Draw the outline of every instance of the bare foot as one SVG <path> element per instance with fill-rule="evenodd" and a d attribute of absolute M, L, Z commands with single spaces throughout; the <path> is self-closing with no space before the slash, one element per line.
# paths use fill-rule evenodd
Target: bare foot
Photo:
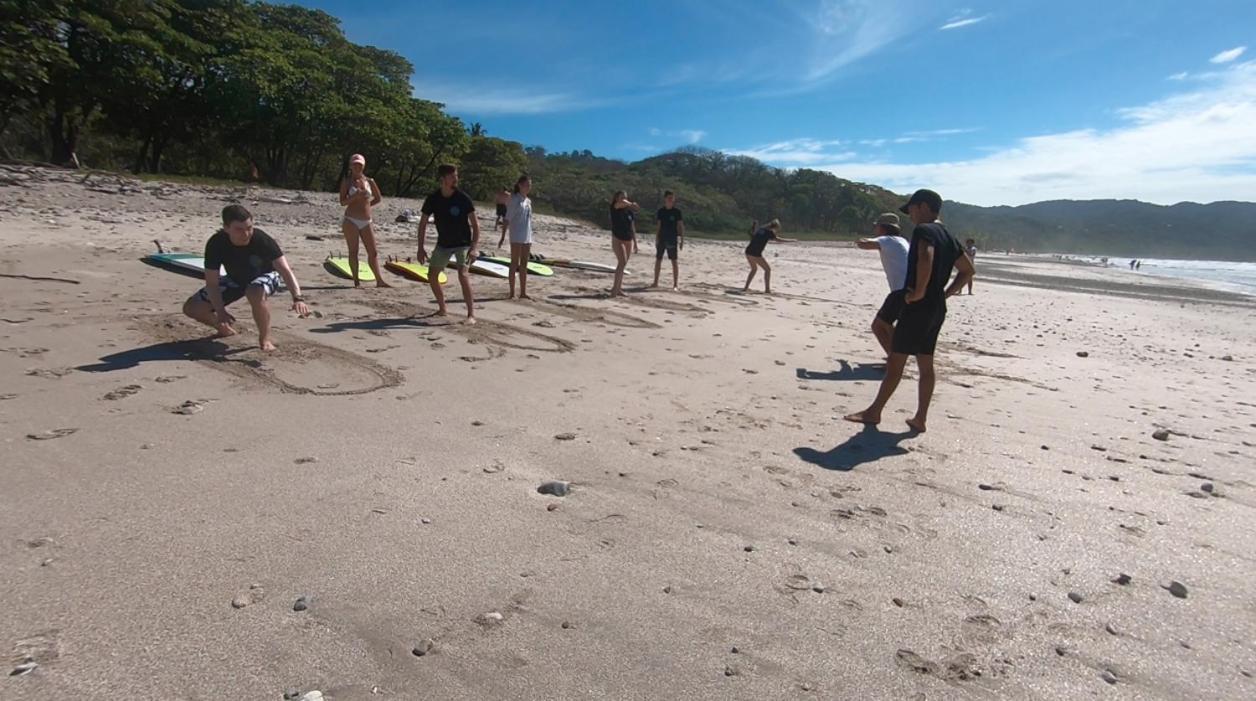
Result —
<path fill-rule="evenodd" d="M 624 290 L 612 290 L 609 295 L 613 297 L 618 297 L 625 296 Z"/>
<path fill-rule="evenodd" d="M 924 422 L 916 418 L 906 419 L 906 423 L 911 430 L 917 433 L 926 433 L 926 426 Z"/>
<path fill-rule="evenodd" d="M 474 316 L 468 316 L 465 320 L 464 324 L 465 323 L 469 325 L 474 325 L 478 322 Z"/>
<path fill-rule="evenodd" d="M 361 284 L 360 281 L 355 280 L 353 284 L 353 288 L 357 289 L 361 288 Z"/>
<path fill-rule="evenodd" d="M 217 331 L 215 335 L 216 338 L 224 338 L 236 335 L 238 333 L 233 327 L 228 324 L 221 324 L 217 326 Z"/>
<path fill-rule="evenodd" d="M 520 294 L 519 297 L 520 300 L 529 300 L 529 302 L 532 298 L 529 295 L 525 294 Z"/>
<path fill-rule="evenodd" d="M 392 286 L 386 282 L 382 280 L 377 280 L 376 285 L 377 288 L 391 288 Z"/>
<path fill-rule="evenodd" d="M 441 317 L 446 317 L 448 312 L 444 309 L 439 309 L 439 310 L 435 312 L 432 316 Z"/>
<path fill-rule="evenodd" d="M 261 350 L 265 352 L 272 352 L 276 350 L 276 347 L 274 343 L 268 340 L 263 340 L 265 341 L 261 341 L 260 346 Z"/>
<path fill-rule="evenodd" d="M 679 287 L 674 285 L 671 289 L 673 292 L 677 292 L 679 291 Z"/>
<path fill-rule="evenodd" d="M 860 412 L 855 413 L 845 416 L 844 420 L 856 423 L 871 425 L 876 425 L 880 423 L 881 415 L 872 413 L 868 409 Z"/>
<path fill-rule="evenodd" d="M 656 281 L 655 283 L 651 284 L 648 289 L 656 289 L 660 286 L 659 285 Z"/>

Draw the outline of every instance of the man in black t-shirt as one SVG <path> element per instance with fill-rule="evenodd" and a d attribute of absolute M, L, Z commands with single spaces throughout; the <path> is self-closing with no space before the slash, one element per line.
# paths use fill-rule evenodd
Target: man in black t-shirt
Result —
<path fill-rule="evenodd" d="M 428 275 L 430 285 L 438 305 L 437 316 L 446 316 L 447 310 L 444 295 L 439 280 L 441 273 L 453 259 L 467 310 L 467 323 L 475 323 L 473 295 L 469 275 L 469 266 L 478 256 L 478 243 L 480 232 L 473 202 L 467 194 L 457 188 L 459 178 L 456 166 L 442 164 L 437 171 L 440 187 L 426 198 L 422 207 L 422 217 L 418 227 L 418 262 L 429 266 Z M 425 243 L 426 231 L 430 217 L 434 218 L 437 231 L 437 243 L 429 259 Z"/>
<path fill-rule="evenodd" d="M 678 250 L 683 249 L 684 226 L 682 211 L 675 207 L 675 194 L 669 190 L 664 192 L 664 206 L 657 211 L 656 216 L 658 227 L 656 235 L 656 258 L 652 288 L 658 288 L 662 261 L 665 252 L 671 262 L 673 274 L 673 290 L 678 290 Z"/>
<path fill-rule="evenodd" d="M 260 348 L 266 352 L 276 349 L 270 338 L 270 314 L 267 298 L 277 292 L 283 282 L 292 295 L 292 308 L 302 318 L 309 314 L 294 273 L 276 242 L 262 230 L 254 227 L 251 213 L 241 205 L 229 205 L 222 210 L 223 227 L 207 241 L 204 253 L 205 287 L 186 300 L 183 309 L 184 314 L 217 330 L 219 338 L 237 334 L 233 326 L 235 319 L 225 307 L 242 298 L 248 298 L 258 330 Z M 222 276 L 220 268 L 227 274 Z"/>
<path fill-rule="evenodd" d="M 921 189 L 899 210 L 907 214 L 915 225 L 908 255 L 905 306 L 894 330 L 886 373 L 874 402 L 866 410 L 844 417 L 848 421 L 874 425 L 880 423 L 882 411 L 900 382 L 908 356 L 915 356 L 918 365 L 920 390 L 917 413 L 906 422 L 913 431 L 925 433 L 928 411 L 936 380 L 933 358 L 939 334 L 946 316 L 946 299 L 960 292 L 975 273 L 973 265 L 959 241 L 937 220 L 943 201 L 935 191 Z M 948 287 L 952 269 L 959 271 Z"/>

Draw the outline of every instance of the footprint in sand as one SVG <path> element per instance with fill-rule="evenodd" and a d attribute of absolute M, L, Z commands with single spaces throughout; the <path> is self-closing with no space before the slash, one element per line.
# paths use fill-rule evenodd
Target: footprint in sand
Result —
<path fill-rule="evenodd" d="M 38 433 L 27 434 L 26 438 L 30 440 L 41 441 L 51 440 L 71 435 L 77 432 L 79 428 L 57 428 Z"/>
<path fill-rule="evenodd" d="M 109 392 L 102 397 L 103 400 L 110 401 L 116 401 L 136 394 L 143 388 L 139 385 L 128 385 Z"/>

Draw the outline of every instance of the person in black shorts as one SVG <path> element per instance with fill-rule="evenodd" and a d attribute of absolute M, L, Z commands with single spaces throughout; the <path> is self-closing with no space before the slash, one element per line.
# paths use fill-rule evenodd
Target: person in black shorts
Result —
<path fill-rule="evenodd" d="M 885 377 L 873 402 L 867 409 L 844 417 L 848 421 L 874 425 L 880 423 L 882 412 L 901 380 L 908 356 L 916 357 L 919 372 L 919 400 L 916 415 L 906 422 L 913 431 L 925 433 L 928 412 L 936 380 L 933 358 L 939 334 L 946 317 L 946 299 L 960 292 L 976 272 L 960 242 L 938 221 L 943 199 L 935 192 L 923 189 L 916 191 L 900 210 L 908 215 L 915 226 L 909 248 L 905 305 L 894 332 Z M 959 271 L 948 287 L 952 269 Z"/>
<path fill-rule="evenodd" d="M 496 213 L 495 227 L 501 232 L 501 237 L 497 248 L 501 248 L 505 238 L 506 232 L 506 219 L 510 198 L 512 193 L 507 189 L 503 189 L 495 195 L 495 215 Z"/>
<path fill-rule="evenodd" d="M 751 240 L 744 252 L 751 267 L 743 291 L 748 292 L 758 269 L 762 268 L 764 272 L 765 294 L 771 294 L 770 286 L 771 268 L 763 256 L 764 251 L 768 242 L 773 241 L 787 243 L 796 241 L 796 239 L 790 239 L 778 236 L 781 226 L 779 219 L 773 219 L 761 228 L 755 220 L 750 230 Z"/>
<path fill-rule="evenodd" d="M 622 286 L 625 268 L 631 254 L 637 252 L 637 246 L 634 216 L 641 206 L 628 199 L 626 192 L 621 190 L 614 193 L 610 205 L 610 214 L 613 250 L 617 259 L 617 263 L 611 295 L 620 297 L 624 294 Z"/>
<path fill-rule="evenodd" d="M 872 323 L 872 332 L 888 358 L 892 351 L 893 328 L 906 304 L 905 285 L 909 251 L 909 241 L 901 235 L 898 215 L 893 213 L 882 213 L 875 222 L 874 236 L 858 240 L 856 246 L 862 250 L 878 250 L 891 292 L 885 298 Z"/>
<path fill-rule="evenodd" d="M 216 329 L 218 338 L 235 335 L 235 319 L 225 307 L 244 297 L 248 299 L 258 331 L 260 349 L 272 352 L 276 348 L 271 339 L 271 317 L 267 299 L 281 288 L 281 280 L 292 295 L 292 308 L 301 318 L 310 314 L 294 273 L 277 243 L 261 229 L 254 227 L 251 213 L 241 205 L 229 205 L 222 210 L 223 228 L 208 239 L 204 250 L 205 286 L 185 301 L 182 313 L 193 319 Z M 225 270 L 226 276 L 221 275 L 220 268 Z"/>
<path fill-rule="evenodd" d="M 664 206 L 657 210 L 656 217 L 658 224 L 656 235 L 656 258 L 652 288 L 658 288 L 663 257 L 665 253 L 671 262 L 673 275 L 673 291 L 677 291 L 679 274 L 678 251 L 683 250 L 684 232 L 684 224 L 682 212 L 675 205 L 675 195 L 670 189 L 664 192 Z"/>

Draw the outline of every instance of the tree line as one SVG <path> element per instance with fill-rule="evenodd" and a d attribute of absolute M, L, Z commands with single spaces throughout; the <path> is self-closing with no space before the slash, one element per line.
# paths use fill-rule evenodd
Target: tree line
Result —
<path fill-rule="evenodd" d="M 348 41 L 335 17 L 315 9 L 239 0 L 0 0 L 0 145 L 7 159 L 46 160 L 58 165 L 255 180 L 273 185 L 312 189 L 334 188 L 348 153 L 366 154 L 373 176 L 392 195 L 407 196 L 429 187 L 435 167 L 442 161 L 461 162 L 470 183 L 510 182 L 526 164 L 522 145 L 491 137 L 444 112 L 442 105 L 413 96 L 411 63 L 397 53 Z"/>

